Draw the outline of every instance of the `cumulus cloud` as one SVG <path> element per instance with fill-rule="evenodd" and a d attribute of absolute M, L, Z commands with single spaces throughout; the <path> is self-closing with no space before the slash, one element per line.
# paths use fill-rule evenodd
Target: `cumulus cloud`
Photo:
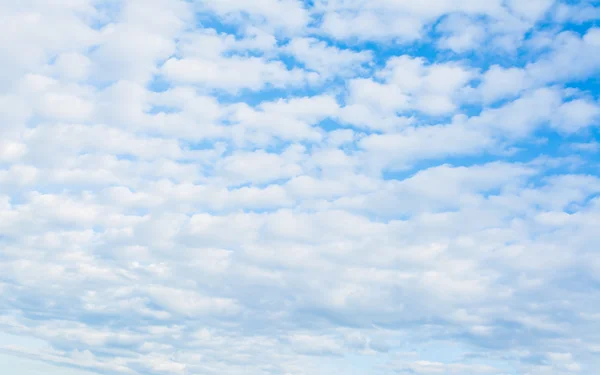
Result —
<path fill-rule="evenodd" d="M 0 129 L 0 361 L 9 373 L 83 374 L 383 374 L 588 374 L 598 369 L 598 304 L 600 185 L 597 162 L 600 109 L 597 82 L 600 31 L 593 25 L 600 9 L 594 2 L 532 1 L 275 0 L 23 1 L 1 3 L 0 9 Z"/>
<path fill-rule="evenodd" d="M 546 19 L 554 4 L 552 0 L 531 1 L 526 4 L 519 1 L 493 1 L 481 2 L 469 0 L 451 1 L 428 0 L 419 2 L 378 0 L 374 1 L 358 0 L 345 0 L 333 1 L 321 0 L 316 2 L 315 11 L 321 20 L 320 27 L 326 33 L 337 39 L 346 40 L 350 39 L 386 41 L 409 43 L 427 37 L 428 28 L 441 21 L 437 28 L 443 35 L 438 44 L 442 48 L 458 52 L 471 51 L 487 41 L 497 49 L 510 51 L 519 47 L 526 32 L 532 29 L 537 23 Z M 470 20 L 484 19 L 484 23 L 478 25 Z M 457 19 L 462 19 L 462 27 L 457 27 Z M 564 9 L 563 13 L 573 13 Z"/>

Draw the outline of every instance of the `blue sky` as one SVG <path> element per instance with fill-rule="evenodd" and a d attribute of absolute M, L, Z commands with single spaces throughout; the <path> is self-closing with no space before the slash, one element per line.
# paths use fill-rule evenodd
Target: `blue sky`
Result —
<path fill-rule="evenodd" d="M 593 373 L 600 365 L 600 235 L 600 140 L 600 5 L 597 1 L 511 0 L 201 0 L 95 0 L 57 1 L 24 0 L 0 4 L 0 97 L 0 368 L 12 374 L 251 375 L 388 375 L 572 375 Z"/>

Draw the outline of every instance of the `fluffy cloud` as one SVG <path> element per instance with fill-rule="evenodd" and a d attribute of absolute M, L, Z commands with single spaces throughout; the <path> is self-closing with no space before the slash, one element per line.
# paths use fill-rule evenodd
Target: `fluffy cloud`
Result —
<path fill-rule="evenodd" d="M 598 367 L 598 295 L 600 198 L 596 137 L 600 111 L 597 82 L 600 33 L 592 24 L 599 11 L 594 2 L 526 1 L 277 0 L 27 1 L 0 4 L 0 89 L 0 361 L 10 372 L 29 374 L 324 374 L 588 374 Z"/>
<path fill-rule="evenodd" d="M 372 53 L 369 51 L 363 51 L 357 52 L 343 49 L 333 46 L 328 46 L 326 42 L 321 41 L 315 38 L 293 38 L 286 47 L 287 51 L 298 61 L 303 64 L 306 68 L 317 72 L 325 78 L 340 75 L 355 75 L 362 65 L 368 63 L 372 60 Z"/>
<path fill-rule="evenodd" d="M 531 1 L 524 4 L 518 1 L 488 1 L 484 3 L 471 0 L 449 1 L 430 0 L 418 2 L 379 0 L 375 1 L 357 0 L 344 0 L 330 1 L 322 0 L 316 2 L 315 11 L 321 20 L 320 25 L 323 31 L 335 38 L 345 40 L 349 39 L 391 41 L 409 43 L 426 37 L 428 28 L 441 20 L 442 24 L 437 30 L 444 34 L 438 46 L 460 52 L 475 49 L 482 40 L 490 40 L 493 46 L 502 50 L 514 50 L 519 46 L 525 33 L 547 17 L 554 4 L 552 0 Z M 456 16 L 463 18 L 463 27 L 456 27 Z M 484 19 L 486 23 L 477 25 L 468 19 Z"/>

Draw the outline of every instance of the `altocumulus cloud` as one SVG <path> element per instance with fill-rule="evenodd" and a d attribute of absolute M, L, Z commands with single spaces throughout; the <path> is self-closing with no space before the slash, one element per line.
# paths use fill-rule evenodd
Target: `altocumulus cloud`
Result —
<path fill-rule="evenodd" d="M 22 0 L 0 2 L 0 153 L 0 372 L 9 374 L 246 375 L 392 374 L 587 375 L 600 368 L 600 202 L 599 137 L 600 9 L 597 1 L 509 0 L 196 0 Z"/>

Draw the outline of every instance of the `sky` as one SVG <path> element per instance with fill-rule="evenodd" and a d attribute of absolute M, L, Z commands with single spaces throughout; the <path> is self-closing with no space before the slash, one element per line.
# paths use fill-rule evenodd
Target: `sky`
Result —
<path fill-rule="evenodd" d="M 0 372 L 21 375 L 585 375 L 597 372 L 600 362 L 600 1 L 510 0 L 0 0 L 0 228 Z"/>

